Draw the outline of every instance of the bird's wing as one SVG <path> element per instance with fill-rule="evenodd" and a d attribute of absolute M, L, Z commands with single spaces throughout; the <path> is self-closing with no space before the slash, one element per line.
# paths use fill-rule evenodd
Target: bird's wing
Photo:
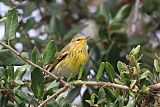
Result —
<path fill-rule="evenodd" d="M 58 63 L 64 59 L 64 57 L 65 59 L 68 54 L 70 49 L 70 46 L 68 45 L 66 46 L 56 55 L 55 56 L 54 60 L 50 62 L 48 66 L 47 65 L 47 70 L 49 67 L 49 71 L 52 71 Z"/>

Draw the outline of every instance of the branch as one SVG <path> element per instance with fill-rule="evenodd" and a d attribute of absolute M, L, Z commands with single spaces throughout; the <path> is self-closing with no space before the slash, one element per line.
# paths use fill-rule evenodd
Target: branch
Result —
<path fill-rule="evenodd" d="M 148 86 L 149 90 L 155 90 L 160 89 L 160 83 L 159 83 L 152 85 Z"/>
<path fill-rule="evenodd" d="M 135 4 L 133 10 L 134 8 L 132 15 L 133 13 L 131 27 L 131 31 L 130 32 L 131 36 L 135 36 L 135 34 L 137 30 L 137 25 L 139 13 L 139 8 L 140 0 L 135 0 Z"/>
<path fill-rule="evenodd" d="M 125 85 L 121 85 L 113 83 L 108 82 L 94 81 L 75 81 L 77 82 L 73 82 L 70 84 L 76 86 L 81 85 L 94 86 L 98 86 L 111 87 L 118 88 L 126 90 L 127 90 L 131 89 L 129 87 Z"/>
<path fill-rule="evenodd" d="M 64 86 L 64 87 L 60 89 L 54 94 L 41 103 L 38 107 L 42 107 L 44 105 L 50 100 L 56 97 L 70 87 L 66 86 Z"/>
<path fill-rule="evenodd" d="M 46 70 L 39 66 L 35 64 L 29 60 L 25 58 L 18 52 L 12 48 L 8 45 L 4 43 L 1 41 L 0 40 L 0 44 L 11 51 L 12 52 L 16 54 L 18 56 L 25 62 L 31 65 L 31 66 L 39 68 L 39 69 L 53 78 L 60 81 L 62 84 L 70 85 L 68 83 L 62 80 L 59 80 L 59 78 L 55 75 L 51 73 L 47 70 Z"/>
<path fill-rule="evenodd" d="M 84 85 L 89 86 L 99 86 L 108 87 L 112 87 L 121 89 L 128 90 L 131 88 L 125 85 L 122 85 L 114 83 L 107 82 L 97 81 L 77 81 L 75 82 L 71 82 L 70 84 L 74 86 Z M 160 83 L 156 83 L 158 84 L 149 85 L 148 87 L 150 91 L 160 89 Z"/>

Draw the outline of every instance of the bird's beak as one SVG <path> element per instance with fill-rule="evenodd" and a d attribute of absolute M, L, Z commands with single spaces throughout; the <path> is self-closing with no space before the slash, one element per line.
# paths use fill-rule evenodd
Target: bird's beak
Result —
<path fill-rule="evenodd" d="M 84 39 L 87 39 L 91 36 L 88 36 Z"/>

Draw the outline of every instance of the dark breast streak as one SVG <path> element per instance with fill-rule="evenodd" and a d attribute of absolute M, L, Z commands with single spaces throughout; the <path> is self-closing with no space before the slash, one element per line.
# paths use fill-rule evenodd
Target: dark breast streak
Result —
<path fill-rule="evenodd" d="M 80 49 L 76 50 L 70 51 L 72 52 L 68 54 L 68 57 L 73 57 L 68 59 L 73 59 L 71 60 L 75 63 L 73 64 L 77 64 L 79 61 L 77 60 L 81 60 L 80 63 L 82 60 L 83 64 L 87 58 L 88 53 L 87 52 L 85 49 Z"/>

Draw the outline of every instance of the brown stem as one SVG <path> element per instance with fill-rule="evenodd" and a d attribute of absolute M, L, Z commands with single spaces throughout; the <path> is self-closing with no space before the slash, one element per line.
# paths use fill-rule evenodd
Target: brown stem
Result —
<path fill-rule="evenodd" d="M 94 86 L 98 86 L 111 87 L 118 88 L 127 90 L 131 89 L 129 87 L 125 85 L 121 85 L 113 83 L 108 82 L 94 81 L 76 81 L 78 82 L 73 82 L 70 84 L 76 86 L 81 85 Z"/>
<path fill-rule="evenodd" d="M 159 83 L 152 85 L 148 86 L 149 90 L 155 90 L 160 89 L 160 83 Z"/>
<path fill-rule="evenodd" d="M 66 86 L 64 86 L 64 87 L 60 89 L 54 94 L 41 103 L 38 107 L 41 107 L 47 103 L 47 102 L 56 97 L 70 87 Z"/>

